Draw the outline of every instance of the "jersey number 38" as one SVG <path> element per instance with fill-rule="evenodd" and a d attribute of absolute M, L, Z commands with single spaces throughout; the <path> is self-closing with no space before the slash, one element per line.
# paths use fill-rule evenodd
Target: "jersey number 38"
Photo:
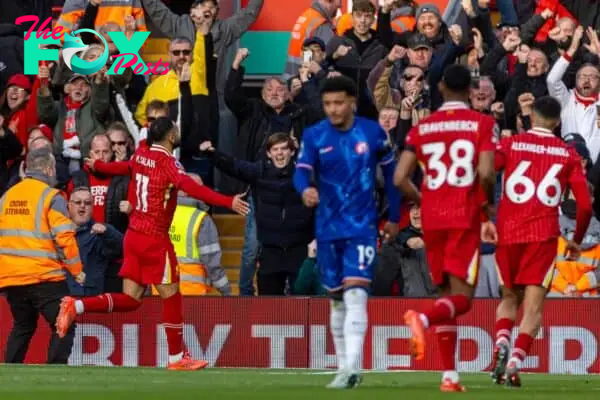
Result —
<path fill-rule="evenodd" d="M 429 143 L 422 146 L 422 154 L 430 156 L 427 163 L 427 176 L 426 183 L 429 190 L 437 190 L 445 183 L 453 187 L 468 187 L 473 185 L 475 178 L 475 173 L 473 165 L 473 161 L 475 156 L 475 149 L 474 144 L 470 141 L 462 139 L 457 139 L 448 148 L 444 142 L 439 142 Z M 447 151 L 450 159 L 450 165 L 446 166 L 442 160 Z"/>

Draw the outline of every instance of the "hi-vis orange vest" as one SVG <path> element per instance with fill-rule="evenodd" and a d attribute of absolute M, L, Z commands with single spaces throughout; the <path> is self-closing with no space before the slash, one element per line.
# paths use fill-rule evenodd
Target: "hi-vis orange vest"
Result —
<path fill-rule="evenodd" d="M 0 200 L 0 288 L 35 284 L 43 282 L 61 281 L 65 279 L 63 268 L 67 267 L 74 276 L 83 271 L 75 235 L 76 228 L 72 221 L 65 215 L 57 210 L 51 209 L 52 198 L 60 192 L 43 182 L 32 178 L 26 178 L 6 192 Z"/>
<path fill-rule="evenodd" d="M 551 289 L 552 292 L 563 293 L 568 284 L 575 285 L 579 293 L 584 296 L 594 296 L 598 294 L 598 290 L 595 288 L 597 284 L 597 280 L 594 272 L 600 264 L 600 245 L 582 251 L 578 261 L 569 261 L 564 256 L 567 242 L 564 238 L 560 237 L 558 243 L 558 251 L 556 261 L 556 267 Z"/>
<path fill-rule="evenodd" d="M 288 49 L 288 61 L 295 63 L 302 63 L 302 50 L 305 39 L 312 37 L 315 30 L 328 21 L 318 11 L 311 7 L 304 11 L 304 12 L 297 20 L 292 30 L 290 43 Z"/>
<path fill-rule="evenodd" d="M 207 282 L 205 267 L 199 262 L 200 256 L 200 252 L 197 241 L 198 233 L 202 223 L 207 214 L 203 211 L 191 206 L 178 205 L 176 209 L 172 223 L 169 230 L 169 235 L 177 257 L 180 279 L 180 291 L 183 296 L 205 295 L 210 291 L 210 287 Z M 158 294 L 155 288 L 153 288 L 153 294 Z"/>
<path fill-rule="evenodd" d="M 413 16 L 403 16 L 401 15 L 392 20 L 391 23 L 392 30 L 398 33 L 400 33 L 411 30 L 415 27 L 416 21 Z M 351 13 L 347 13 L 340 16 L 336 24 L 336 31 L 337 35 L 342 35 L 348 30 L 353 28 L 352 15 Z M 372 29 L 375 30 L 377 29 L 377 20 L 373 24 Z"/>

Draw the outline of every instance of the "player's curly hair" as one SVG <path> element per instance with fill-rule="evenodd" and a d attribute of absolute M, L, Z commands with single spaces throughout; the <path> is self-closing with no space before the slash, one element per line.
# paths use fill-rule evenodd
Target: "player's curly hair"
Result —
<path fill-rule="evenodd" d="M 163 141 L 171 131 L 175 128 L 175 124 L 170 118 L 166 117 L 160 117 L 153 121 L 148 130 L 148 140 L 149 144 L 152 144 Z"/>

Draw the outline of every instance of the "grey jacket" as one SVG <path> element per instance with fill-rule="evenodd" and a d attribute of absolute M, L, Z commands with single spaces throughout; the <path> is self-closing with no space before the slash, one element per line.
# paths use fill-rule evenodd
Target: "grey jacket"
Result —
<path fill-rule="evenodd" d="M 213 38 L 214 48 L 217 58 L 217 70 L 216 85 L 218 93 L 222 94 L 230 67 L 227 60 L 227 50 L 250 26 L 257 18 L 262 8 L 264 0 L 250 0 L 248 6 L 234 15 L 224 20 L 216 20 L 211 30 Z M 170 38 L 181 36 L 189 39 L 194 45 L 196 33 L 196 28 L 190 14 L 178 15 L 174 13 L 160 0 L 142 0 L 143 7 L 154 25 L 155 25 L 166 35 Z"/>

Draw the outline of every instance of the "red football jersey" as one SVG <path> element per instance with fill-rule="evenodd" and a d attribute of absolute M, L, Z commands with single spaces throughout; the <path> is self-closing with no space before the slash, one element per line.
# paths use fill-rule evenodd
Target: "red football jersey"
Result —
<path fill-rule="evenodd" d="M 566 186 L 583 186 L 585 194 L 586 180 L 581 161 L 575 150 L 553 135 L 550 130 L 535 128 L 527 132 L 502 140 L 497 148 L 495 163 L 497 170 L 503 169 L 502 196 L 498 206 L 497 224 L 500 244 L 542 242 L 559 236 L 559 208 Z"/>
<path fill-rule="evenodd" d="M 129 196 L 136 201 L 132 202 L 133 210 L 130 215 L 129 228 L 140 233 L 155 236 L 168 237 L 168 231 L 171 224 L 177 203 L 177 192 L 182 178 L 186 176 L 183 168 L 171 153 L 162 147 L 157 145 L 149 147 L 139 148 L 129 161 L 132 186 L 135 188 L 135 196 Z"/>
<path fill-rule="evenodd" d="M 406 139 L 406 149 L 414 149 L 425 176 L 421 189 L 422 197 L 422 224 L 424 230 L 479 229 L 481 222 L 481 202 L 479 181 L 477 175 L 477 168 L 480 152 L 495 151 L 495 131 L 497 130 L 495 120 L 491 117 L 470 109 L 464 102 L 446 102 L 440 109 L 411 129 Z"/>

